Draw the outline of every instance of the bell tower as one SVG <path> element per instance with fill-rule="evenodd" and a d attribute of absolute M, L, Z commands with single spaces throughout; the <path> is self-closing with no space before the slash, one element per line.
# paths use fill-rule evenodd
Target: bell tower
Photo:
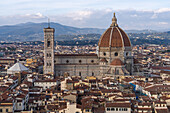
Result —
<path fill-rule="evenodd" d="M 50 74 L 54 75 L 54 35 L 55 29 L 50 27 L 49 22 L 48 24 L 48 28 L 44 28 L 44 74 Z"/>

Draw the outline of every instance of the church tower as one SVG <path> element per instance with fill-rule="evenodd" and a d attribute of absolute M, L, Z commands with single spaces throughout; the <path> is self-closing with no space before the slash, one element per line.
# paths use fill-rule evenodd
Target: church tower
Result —
<path fill-rule="evenodd" d="M 50 25 L 48 28 L 44 28 L 44 74 L 53 74 L 54 76 L 54 34 L 55 30 L 54 28 L 50 28 Z"/>

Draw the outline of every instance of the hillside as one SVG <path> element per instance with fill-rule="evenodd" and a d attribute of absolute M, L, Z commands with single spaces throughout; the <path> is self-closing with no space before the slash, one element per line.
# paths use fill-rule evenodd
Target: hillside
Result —
<path fill-rule="evenodd" d="M 32 41 L 43 40 L 43 28 L 47 27 L 47 23 L 26 23 L 22 24 L 4 26 L 0 26 L 0 41 Z M 61 35 L 70 35 L 87 34 L 93 33 L 98 34 L 102 34 L 104 31 L 104 29 L 92 28 L 79 28 L 67 26 L 56 23 L 52 23 L 49 25 L 53 28 L 55 28 L 55 34 L 56 36 Z"/>
<path fill-rule="evenodd" d="M 43 40 L 43 28 L 45 28 L 47 27 L 47 23 L 35 23 L 27 22 L 29 23 L 25 23 L 14 25 L 12 25 L 0 26 L 0 41 L 39 41 Z M 53 28 L 55 28 L 55 32 L 56 40 L 61 40 L 61 36 L 64 39 L 69 39 L 63 36 L 73 35 L 76 36 L 76 35 L 85 34 L 99 34 L 101 35 L 105 30 L 106 29 L 90 28 L 79 28 L 68 26 L 62 25 L 58 23 L 53 23 L 53 22 L 49 25 Z M 130 33 L 150 33 L 155 32 L 157 31 L 149 30 L 125 30 L 125 32 Z"/>
<path fill-rule="evenodd" d="M 32 23 L 28 22 L 30 23 L 24 23 L 15 25 L 5 26 L 0 26 L 0 41 L 7 41 L 5 42 L 14 41 L 41 41 L 44 39 L 43 36 L 43 28 L 45 28 L 47 27 L 47 23 Z M 90 28 L 79 28 L 68 26 L 62 25 L 58 23 L 50 23 L 51 28 L 55 28 L 55 40 L 60 41 L 61 41 L 61 44 L 63 44 L 62 42 L 63 40 L 65 44 L 67 40 L 68 41 L 72 41 L 74 43 L 77 41 L 82 41 L 82 43 L 87 40 L 90 41 L 92 41 L 92 43 L 96 43 L 99 39 L 101 35 L 105 30 L 106 29 Z M 132 43 L 135 44 L 151 43 L 158 44 L 164 44 L 168 45 L 170 41 L 170 31 L 164 32 L 159 32 L 152 30 L 125 30 L 131 40 Z"/>

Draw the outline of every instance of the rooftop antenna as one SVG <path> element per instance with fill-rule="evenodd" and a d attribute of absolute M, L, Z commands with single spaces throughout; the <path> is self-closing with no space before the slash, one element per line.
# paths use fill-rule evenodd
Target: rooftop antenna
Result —
<path fill-rule="evenodd" d="M 48 28 L 50 28 L 50 19 L 48 17 Z"/>

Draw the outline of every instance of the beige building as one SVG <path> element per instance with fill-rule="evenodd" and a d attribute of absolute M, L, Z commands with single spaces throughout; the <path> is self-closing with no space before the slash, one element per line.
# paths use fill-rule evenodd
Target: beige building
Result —
<path fill-rule="evenodd" d="M 67 106 L 64 108 L 59 110 L 59 113 L 82 113 L 81 107 L 80 107 L 75 103 L 71 103 L 67 102 Z"/>
<path fill-rule="evenodd" d="M 96 54 L 55 54 L 54 51 L 54 29 L 49 27 L 44 29 L 44 74 L 52 74 L 57 76 L 62 75 L 66 73 L 71 76 L 80 76 L 84 77 L 89 76 L 107 76 L 105 75 L 112 76 L 127 75 L 131 75 L 133 72 L 133 59 L 131 51 L 132 51 L 131 43 L 126 33 L 118 26 L 117 21 L 115 14 L 114 13 L 114 17 L 112 19 L 112 23 L 110 27 L 103 33 L 99 41 Z"/>
<path fill-rule="evenodd" d="M 12 113 L 13 112 L 13 108 L 14 106 L 12 101 L 2 101 L 1 99 L 0 104 L 0 113 L 10 113 L 11 112 Z"/>
<path fill-rule="evenodd" d="M 131 113 L 131 104 L 129 103 L 118 103 L 114 102 L 116 103 L 106 103 L 105 113 Z"/>

